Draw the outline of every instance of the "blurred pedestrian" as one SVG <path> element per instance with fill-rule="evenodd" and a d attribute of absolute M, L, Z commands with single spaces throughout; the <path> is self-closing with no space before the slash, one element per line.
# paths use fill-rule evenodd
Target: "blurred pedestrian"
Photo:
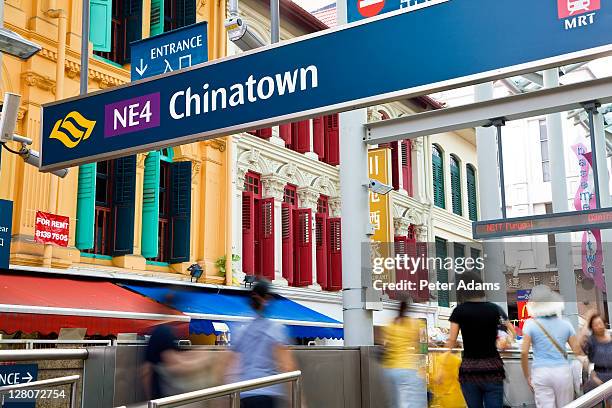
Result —
<path fill-rule="evenodd" d="M 506 314 L 498 305 L 485 301 L 485 294 L 480 276 L 473 272 L 466 272 L 460 276 L 461 287 L 466 289 L 457 290 L 457 295 L 461 302 L 453 311 L 449 319 L 451 323 L 449 338 L 446 347 L 451 349 L 456 347 L 459 332 L 461 332 L 464 347 L 461 365 L 459 371 L 459 380 L 464 398 L 469 408 L 502 408 L 504 392 L 503 385 L 505 374 L 503 362 L 496 346 L 499 325 L 503 324 L 510 333 L 515 333 Z"/>
<path fill-rule="evenodd" d="M 384 352 L 382 365 L 389 382 L 392 386 L 393 392 L 393 408 L 427 408 L 427 391 L 425 379 L 425 364 L 421 363 L 420 344 L 420 322 L 416 319 L 406 316 L 408 302 L 402 301 L 400 305 L 399 313 L 395 320 L 383 329 Z"/>
<path fill-rule="evenodd" d="M 242 381 L 264 377 L 286 372 L 294 371 L 296 366 L 290 352 L 287 348 L 288 338 L 285 327 L 265 317 L 266 307 L 271 298 L 270 291 L 270 284 L 264 280 L 260 280 L 253 286 L 250 296 L 251 305 L 256 314 L 255 319 L 244 327 L 240 332 L 233 336 L 231 349 L 232 353 L 228 355 L 228 361 L 223 362 L 222 367 L 227 367 L 231 365 L 233 360 L 237 360 L 239 368 L 238 380 Z M 282 384 L 241 392 L 241 408 L 279 408 L 286 394 L 285 390 L 287 386 Z"/>
<path fill-rule="evenodd" d="M 580 342 L 586 355 L 591 363 L 594 364 L 594 369 L 591 373 L 589 380 L 586 382 L 584 391 L 588 392 L 608 381 L 612 379 L 612 338 L 606 329 L 606 325 L 600 314 L 596 311 L 592 311 L 586 317 L 587 324 L 582 330 Z M 606 401 L 606 407 L 612 407 L 612 398 Z"/>
<path fill-rule="evenodd" d="M 539 285 L 532 288 L 527 307 L 531 318 L 525 322 L 523 329 L 523 338 L 521 360 L 522 369 L 529 385 L 533 389 L 537 408 L 560 408 L 570 403 L 574 398 L 574 382 L 566 348 L 567 342 L 578 356 L 582 354 L 575 331 L 571 324 L 562 318 L 561 314 L 564 308 L 563 298 L 547 286 Z M 533 358 L 531 372 L 529 365 L 529 352 L 531 345 L 533 349 Z"/>
<path fill-rule="evenodd" d="M 145 354 L 145 362 L 142 369 L 143 383 L 147 399 L 155 399 L 210 387 L 219 384 L 217 372 L 214 368 L 214 362 L 210 356 L 202 352 L 180 350 L 178 346 L 178 338 L 173 327 L 167 323 L 156 327 L 152 332 L 148 342 Z"/>

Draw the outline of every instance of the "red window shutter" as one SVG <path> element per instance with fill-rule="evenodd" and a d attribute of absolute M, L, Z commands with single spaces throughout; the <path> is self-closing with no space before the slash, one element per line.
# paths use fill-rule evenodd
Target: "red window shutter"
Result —
<path fill-rule="evenodd" d="M 318 117 L 313 119 L 313 147 L 314 151 L 318 156 L 320 161 L 325 161 L 325 148 L 324 144 L 325 134 L 324 120 L 323 117 Z"/>
<path fill-rule="evenodd" d="M 325 154 L 326 162 L 331 165 L 340 165 L 339 142 L 339 125 L 338 114 L 333 114 L 325 117 Z"/>
<path fill-rule="evenodd" d="M 286 147 L 291 148 L 292 144 L 292 124 L 282 124 L 279 126 L 279 130 L 280 136 L 285 142 Z"/>
<path fill-rule="evenodd" d="M 262 268 L 261 273 L 267 280 L 273 280 L 275 276 L 274 263 L 275 259 L 274 246 L 274 199 L 272 198 L 261 199 L 260 210 L 261 208 L 260 221 L 261 233 L 260 237 L 261 243 L 260 247 L 261 252 Z"/>
<path fill-rule="evenodd" d="M 283 277 L 287 280 L 289 285 L 293 285 L 294 279 L 294 270 L 293 266 L 294 258 L 294 242 L 293 219 L 293 211 L 290 204 L 286 203 L 283 203 L 281 212 L 282 218 L 282 271 Z"/>
<path fill-rule="evenodd" d="M 294 281 L 294 286 L 306 286 L 312 284 L 312 238 L 311 233 L 312 213 L 311 209 L 296 209 L 294 212 L 294 224 L 296 227 L 295 248 Z"/>
<path fill-rule="evenodd" d="M 423 263 L 426 261 L 428 252 L 427 247 L 427 243 L 423 242 L 416 242 L 415 244 L 417 257 L 422 258 L 421 268 L 418 269 L 417 274 L 419 281 L 424 280 L 429 281 L 429 273 L 427 267 L 427 265 Z M 427 302 L 430 296 L 429 289 L 426 287 L 422 289 L 419 289 L 418 296 L 416 300 L 420 302 Z"/>
<path fill-rule="evenodd" d="M 398 145 L 399 145 L 398 140 L 394 142 L 390 143 L 391 150 L 392 164 L 392 185 L 395 190 L 399 190 L 400 170 L 399 158 Z"/>
<path fill-rule="evenodd" d="M 342 289 L 342 273 L 341 230 L 341 218 L 329 218 L 327 227 L 329 236 L 328 247 L 328 290 L 332 290 L 337 291 Z"/>
<path fill-rule="evenodd" d="M 297 123 L 297 138 L 296 142 L 294 146 L 296 151 L 300 153 L 305 153 L 310 151 L 310 120 L 304 120 L 306 121 L 301 121 Z M 295 135 L 295 132 L 292 134 Z"/>
<path fill-rule="evenodd" d="M 411 140 L 403 140 L 401 143 L 402 176 L 404 189 L 407 191 L 409 196 L 413 195 L 412 167 L 411 148 Z"/>
<path fill-rule="evenodd" d="M 394 252 L 396 257 L 398 256 L 402 257 L 408 254 L 408 244 L 406 236 L 399 236 L 395 235 L 394 238 Z M 395 282 L 400 282 L 409 280 L 409 270 L 403 268 L 399 265 L 396 265 L 395 272 Z M 387 293 L 391 299 L 399 300 L 402 296 L 403 292 L 396 290 L 388 290 Z"/>
<path fill-rule="evenodd" d="M 327 289 L 328 285 L 328 278 L 327 265 L 328 261 L 327 238 L 327 215 L 323 213 L 317 213 L 315 217 L 316 221 L 316 254 L 317 276 L 317 282 L 323 289 Z"/>
<path fill-rule="evenodd" d="M 253 275 L 255 271 L 255 239 L 254 216 L 254 197 L 252 192 L 246 191 L 242 193 L 242 266 L 244 274 Z"/>
<path fill-rule="evenodd" d="M 262 129 L 259 129 L 257 132 L 257 136 L 261 138 L 268 139 L 272 136 L 272 128 L 266 128 Z"/>

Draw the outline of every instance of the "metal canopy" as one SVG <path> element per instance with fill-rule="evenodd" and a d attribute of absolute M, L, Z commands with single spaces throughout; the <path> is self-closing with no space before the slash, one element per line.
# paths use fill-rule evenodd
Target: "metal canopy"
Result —
<path fill-rule="evenodd" d="M 511 96 L 465 105 L 427 112 L 404 117 L 367 124 L 365 142 L 369 144 L 377 144 L 447 132 L 489 125 L 493 119 L 502 118 L 509 121 L 582 108 L 582 103 L 596 101 L 602 104 L 612 102 L 612 76 L 593 80 Z"/>

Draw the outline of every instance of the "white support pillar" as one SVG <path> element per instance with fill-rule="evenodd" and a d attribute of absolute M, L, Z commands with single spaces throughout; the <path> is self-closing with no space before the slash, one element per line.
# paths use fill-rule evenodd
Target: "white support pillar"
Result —
<path fill-rule="evenodd" d="M 413 196 L 418 202 L 422 202 L 426 201 L 426 195 L 425 190 L 427 181 L 425 168 L 424 145 L 424 138 L 411 139 L 412 155 L 412 172 L 413 192 Z"/>
<path fill-rule="evenodd" d="M 601 207 L 608 208 L 612 206 L 612 200 L 610 196 L 610 192 L 609 183 L 610 181 L 607 163 L 607 157 L 603 117 L 600 113 L 594 114 L 594 128 L 595 134 L 597 163 L 599 176 L 599 187 Z M 604 228 L 601 232 L 601 236 L 603 252 L 603 267 L 604 271 L 612 271 L 612 230 Z M 605 280 L 606 286 L 606 299 L 609 316 L 612 316 L 612 279 L 608 273 Z"/>
<path fill-rule="evenodd" d="M 562 124 L 562 118 L 560 113 L 546 115 L 551 177 L 552 203 L 554 213 L 569 211 L 568 204 L 567 179 L 566 171 L 564 142 Z M 555 234 L 557 264 L 559 279 L 559 290 L 565 301 L 564 315 L 571 322 L 574 327 L 578 329 L 578 315 L 576 289 L 576 283 L 573 258 L 571 251 L 571 233 L 566 233 Z M 559 77 L 558 68 L 545 70 L 543 76 L 545 89 L 559 86 Z"/>
<path fill-rule="evenodd" d="M 339 114 L 340 150 L 340 173 L 342 225 L 342 260 L 344 343 L 347 346 L 374 345 L 373 328 L 373 311 L 365 309 L 366 293 L 362 276 L 362 245 L 370 240 L 366 233 L 366 229 L 369 222 L 369 197 L 368 190 L 362 186 L 368 182 L 368 151 L 367 146 L 362 140 L 365 135 L 364 125 L 367 121 L 367 110 L 363 108 Z M 347 24 L 347 0 L 337 0 L 337 20 L 339 25 Z"/>
<path fill-rule="evenodd" d="M 317 281 L 317 273 L 316 250 L 316 224 L 315 215 L 317 211 L 317 205 L 320 194 L 318 190 L 313 187 L 308 186 L 297 189 L 299 208 L 307 208 L 311 209 L 312 217 L 310 236 L 312 241 L 312 285 L 309 285 L 308 288 L 319 291 L 323 290 Z"/>
<path fill-rule="evenodd" d="M 263 186 L 264 198 L 274 198 L 274 274 L 274 278 L 272 282 L 277 285 L 287 286 L 288 284 L 287 280 L 282 275 L 282 204 L 284 196 L 284 189 L 287 183 L 285 179 L 277 174 L 270 174 L 262 177 L 261 181 Z"/>
<path fill-rule="evenodd" d="M 314 160 L 318 160 L 319 158 L 317 153 L 315 153 L 314 148 L 314 123 L 312 119 L 309 119 L 310 126 L 309 127 L 309 152 L 305 153 L 305 156 Z"/>
<path fill-rule="evenodd" d="M 279 126 L 276 126 L 272 127 L 272 135 L 269 140 L 272 144 L 284 147 L 285 145 L 285 141 L 281 138 L 280 137 L 280 130 Z"/>
<path fill-rule="evenodd" d="M 237 273 L 235 277 L 241 282 L 243 281 L 245 275 L 242 269 L 243 248 L 242 233 L 242 193 L 244 189 L 245 176 L 249 168 L 243 167 L 238 164 L 236 167 L 236 181 L 233 185 L 234 191 L 233 193 L 234 201 L 232 208 L 233 213 L 232 217 L 232 221 L 233 232 L 232 237 L 234 250 L 241 258 L 237 268 Z M 233 136 L 235 163 L 237 163 L 238 153 L 238 142 L 239 136 Z"/>
<path fill-rule="evenodd" d="M 478 198 L 480 202 L 481 219 L 485 220 L 498 219 L 502 217 L 498 167 L 496 158 L 497 154 L 496 131 L 494 127 L 478 127 L 476 131 L 478 171 L 478 182 L 480 194 Z M 484 282 L 497 283 L 501 284 L 499 291 L 491 291 L 487 293 L 487 298 L 501 306 L 505 310 L 507 310 L 507 299 L 505 275 L 504 276 L 505 266 L 503 250 L 503 240 L 489 240 L 483 242 L 483 249 L 486 256 L 483 276 Z M 475 86 L 475 98 L 476 102 L 493 99 L 493 84 L 489 82 Z"/>

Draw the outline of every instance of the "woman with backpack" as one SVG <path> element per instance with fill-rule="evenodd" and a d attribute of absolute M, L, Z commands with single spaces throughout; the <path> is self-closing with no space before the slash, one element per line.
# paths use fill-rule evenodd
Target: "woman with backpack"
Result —
<path fill-rule="evenodd" d="M 528 383 L 534 392 L 537 408 L 560 408 L 570 403 L 574 398 L 574 382 L 566 348 L 567 343 L 578 356 L 582 354 L 579 342 L 574 329 L 570 323 L 560 316 L 564 308 L 563 298 L 547 286 L 539 285 L 532 289 L 527 307 L 532 318 L 526 321 L 523 330 L 523 340 L 521 358 L 522 369 Z M 533 361 L 530 369 L 528 360 L 530 347 L 533 347 Z"/>

